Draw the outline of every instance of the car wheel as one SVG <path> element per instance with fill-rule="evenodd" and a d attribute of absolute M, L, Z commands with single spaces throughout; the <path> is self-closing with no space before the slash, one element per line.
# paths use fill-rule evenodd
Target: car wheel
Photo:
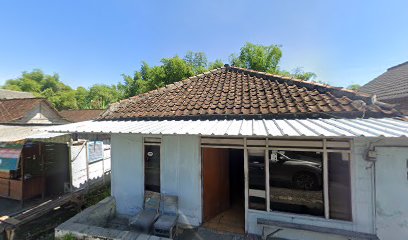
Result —
<path fill-rule="evenodd" d="M 302 173 L 297 173 L 293 178 L 294 187 L 297 189 L 308 190 L 313 190 L 317 188 L 317 182 L 316 178 L 313 174 L 306 172 L 300 172 Z"/>

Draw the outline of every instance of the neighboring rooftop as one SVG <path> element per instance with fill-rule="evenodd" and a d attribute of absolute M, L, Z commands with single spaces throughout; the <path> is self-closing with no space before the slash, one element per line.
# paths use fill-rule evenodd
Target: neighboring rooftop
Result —
<path fill-rule="evenodd" d="M 58 113 L 65 118 L 67 120 L 71 122 L 78 122 L 92 120 L 96 119 L 99 115 L 105 111 L 106 110 L 94 109 L 89 109 L 84 110 L 63 110 Z"/>
<path fill-rule="evenodd" d="M 8 99 L 25 98 L 32 98 L 36 97 L 31 93 L 27 92 L 14 91 L 2 89 L 0 89 L 0 99 Z"/>
<path fill-rule="evenodd" d="M 102 120 L 123 119 L 178 119 L 191 118 L 195 119 L 214 118 L 222 119 L 227 118 L 310 118 L 324 117 L 329 118 L 340 116 L 361 117 L 373 117 L 396 116 L 398 112 L 385 104 L 378 104 L 372 101 L 372 95 L 364 94 L 320 84 L 234 67 L 226 66 L 221 68 L 183 80 L 159 89 L 112 104 L 98 119 Z"/>
<path fill-rule="evenodd" d="M 384 73 L 379 76 L 368 83 L 361 87 L 360 91 L 376 95 L 378 100 L 386 100 L 397 99 L 405 97 L 408 97 L 408 61 L 390 68 Z"/>
<path fill-rule="evenodd" d="M 46 99 L 42 98 L 19 98 L 15 99 L 0 99 L 0 123 L 7 124 L 55 124 L 68 123 L 55 109 Z"/>

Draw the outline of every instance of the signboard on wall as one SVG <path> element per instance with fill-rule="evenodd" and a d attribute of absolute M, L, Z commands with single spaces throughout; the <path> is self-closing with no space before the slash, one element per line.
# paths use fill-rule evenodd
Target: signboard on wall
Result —
<path fill-rule="evenodd" d="M 90 163 L 93 162 L 101 160 L 104 158 L 103 153 L 103 141 L 91 141 L 87 143 L 88 147 L 88 160 Z"/>
<path fill-rule="evenodd" d="M 23 146 L 22 144 L 0 144 L 0 171 L 4 171 L 17 170 L 20 157 Z"/>

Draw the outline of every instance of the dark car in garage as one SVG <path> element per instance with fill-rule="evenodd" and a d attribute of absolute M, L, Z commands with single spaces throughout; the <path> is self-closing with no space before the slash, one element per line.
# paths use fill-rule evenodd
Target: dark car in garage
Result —
<path fill-rule="evenodd" d="M 322 154 L 319 152 L 306 152 L 284 151 L 269 151 L 269 166 L 270 186 L 290 188 L 306 190 L 318 190 L 322 188 Z M 249 156 L 249 184 L 251 188 L 260 189 L 265 189 L 265 163 L 264 156 Z"/>

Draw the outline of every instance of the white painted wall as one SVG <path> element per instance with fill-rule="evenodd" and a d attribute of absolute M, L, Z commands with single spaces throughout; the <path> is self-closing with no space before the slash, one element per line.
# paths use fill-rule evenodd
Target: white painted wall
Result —
<path fill-rule="evenodd" d="M 142 136 L 133 134 L 111 134 L 111 166 L 112 170 L 111 177 L 111 194 L 115 197 L 117 206 L 116 210 L 118 214 L 127 215 L 133 215 L 142 209 L 143 205 L 144 191 L 144 174 L 143 153 L 142 146 L 143 148 Z"/>
<path fill-rule="evenodd" d="M 166 194 L 175 195 L 179 197 L 179 222 L 185 224 L 196 226 L 200 225 L 202 220 L 201 179 L 201 161 L 200 138 L 197 136 L 162 136 L 161 153 L 161 193 Z M 117 213 L 125 215 L 133 215 L 143 208 L 144 182 L 143 140 L 143 136 L 137 135 L 113 134 L 111 138 L 112 170 L 111 182 L 112 186 L 112 195 L 116 198 L 117 206 Z"/>
<path fill-rule="evenodd" d="M 161 163 L 161 193 L 175 195 L 179 197 L 179 222 L 185 224 L 196 226 L 200 225 L 202 220 L 202 196 L 201 192 L 202 188 L 201 183 L 201 161 L 200 138 L 197 136 L 162 136 Z"/>
<path fill-rule="evenodd" d="M 18 122 L 24 123 L 37 124 L 65 124 L 70 123 L 66 120 L 62 119 L 62 117 L 58 115 L 55 109 L 53 109 L 48 105 L 43 102 L 39 104 L 25 116 L 20 120 Z"/>
<path fill-rule="evenodd" d="M 376 147 L 377 159 L 375 167 L 376 179 L 376 221 L 377 233 L 380 239 L 388 239 L 403 240 L 408 239 L 408 165 L 408 146 L 406 147 Z"/>
<path fill-rule="evenodd" d="M 400 204 L 405 203 L 408 198 L 407 191 L 407 170 L 406 161 L 408 154 L 407 148 L 400 148 L 396 149 L 388 146 L 398 144 L 408 146 L 408 139 L 364 139 L 355 139 L 352 150 L 351 167 L 353 222 L 334 220 L 327 220 L 323 218 L 276 212 L 268 212 L 248 210 L 248 233 L 262 234 L 262 228 L 257 223 L 257 218 L 263 218 L 273 220 L 341 229 L 372 234 L 382 234 L 386 232 L 396 233 L 400 232 L 405 234 L 408 228 L 408 204 L 398 208 L 402 212 L 397 212 L 396 204 L 384 198 L 386 196 L 392 196 L 393 200 Z M 200 140 L 199 136 L 162 136 L 161 155 L 161 191 L 165 194 L 173 194 L 179 196 L 180 222 L 196 226 L 201 224 L 202 214 L 201 159 Z M 116 197 L 118 214 L 133 215 L 143 207 L 144 184 L 143 141 L 142 135 L 112 134 L 112 195 Z M 282 229 L 274 236 L 289 239 L 329 239 L 336 240 L 345 238 L 303 231 L 299 231 L 288 229 Z M 379 163 L 374 167 L 373 163 L 364 159 L 368 148 L 374 146 L 378 149 L 382 146 L 386 150 L 379 150 Z M 394 228 L 390 228 L 388 220 L 384 222 L 376 216 L 375 196 L 377 199 L 377 216 L 379 205 L 387 217 L 389 213 L 396 217 L 391 222 Z M 384 185 L 378 184 L 375 190 L 375 175 L 376 171 L 378 182 L 379 176 L 390 179 Z M 385 239 L 403 239 L 398 237 Z M 398 171 L 391 179 L 394 171 Z M 381 197 L 378 192 L 384 193 Z"/>
<path fill-rule="evenodd" d="M 367 148 L 369 147 L 369 143 L 363 139 L 354 139 L 353 154 L 351 160 L 351 175 L 352 199 L 353 221 L 353 230 L 358 232 L 375 233 L 374 210 L 374 202 L 373 198 L 374 192 L 374 169 L 372 163 L 365 160 Z"/>

